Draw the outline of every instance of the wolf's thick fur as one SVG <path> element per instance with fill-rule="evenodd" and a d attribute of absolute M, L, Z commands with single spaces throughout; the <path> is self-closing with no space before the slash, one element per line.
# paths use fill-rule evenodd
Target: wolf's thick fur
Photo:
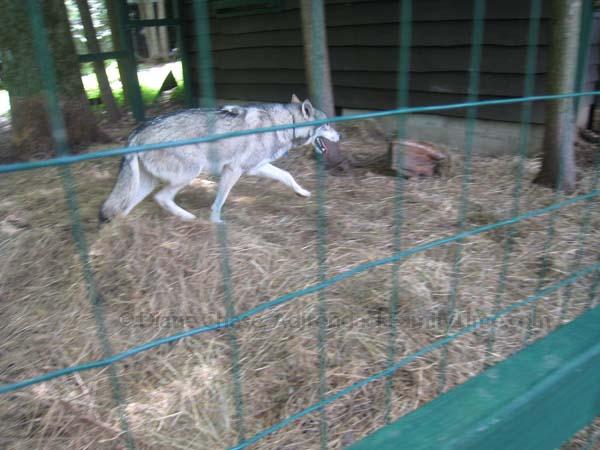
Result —
<path fill-rule="evenodd" d="M 128 155 L 123 159 L 118 178 L 112 192 L 100 209 L 100 222 L 108 221 L 118 215 L 126 215 L 159 185 L 165 185 L 153 196 L 159 205 L 169 212 L 186 220 L 195 219 L 194 215 L 178 206 L 174 201 L 175 195 L 202 172 L 220 175 L 219 189 L 211 209 L 211 221 L 220 222 L 221 209 L 231 189 L 243 173 L 275 179 L 291 187 L 297 194 L 307 197 L 311 194 L 301 187 L 289 173 L 270 164 L 293 148 L 310 143 L 315 144 L 315 138 L 325 138 L 332 141 L 339 141 L 338 133 L 327 124 L 317 127 L 303 127 L 268 133 L 255 134 L 226 139 L 213 143 L 202 143 Z M 226 106 L 215 109 L 200 108 L 183 111 L 158 117 L 141 126 L 130 135 L 129 146 L 181 140 L 213 134 L 311 121 L 326 118 L 325 114 L 315 109 L 308 100 L 301 102 L 294 95 L 290 104 L 260 104 Z"/>

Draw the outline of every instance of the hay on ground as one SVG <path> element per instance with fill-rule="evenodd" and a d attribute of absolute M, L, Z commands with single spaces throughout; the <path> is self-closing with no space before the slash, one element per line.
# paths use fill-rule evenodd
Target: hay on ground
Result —
<path fill-rule="evenodd" d="M 126 218 L 97 229 L 97 210 L 112 187 L 119 161 L 112 159 L 73 165 L 82 223 L 85 230 L 95 279 L 103 300 L 106 332 L 114 353 L 153 339 L 226 318 L 216 227 L 207 221 L 215 187 L 213 180 L 200 178 L 178 196 L 177 202 L 202 218 L 190 223 L 176 220 L 147 199 Z M 58 168 L 2 176 L 0 187 L 1 311 L 5 321 L 0 333 L 3 384 L 104 356 L 72 232 Z M 413 255 L 402 262 L 398 270 L 399 302 L 397 335 L 394 342 L 397 360 L 445 335 L 449 317 L 451 332 L 535 292 L 541 267 L 545 263 L 544 283 L 564 277 L 574 269 L 594 262 L 600 245 L 600 207 L 592 206 L 588 236 L 579 254 L 581 224 L 586 202 L 556 212 L 555 237 L 546 250 L 548 215 L 528 220 L 512 228 L 512 250 L 502 296 L 495 297 L 508 233 L 507 227 Z M 125 404 L 124 409 L 138 447 L 150 449 L 214 449 L 234 445 L 237 439 L 229 334 L 223 331 L 196 336 L 136 356 L 116 365 Z M 309 286 L 318 280 L 316 200 L 300 198 L 276 182 L 246 176 L 235 187 L 225 209 L 235 310 L 242 312 L 282 294 Z M 309 295 L 245 321 L 236 328 L 247 437 L 318 401 L 318 296 Z M 115 404 L 109 368 L 79 373 L 0 397 L 0 447 L 14 449 L 123 447 L 119 410 Z M 325 291 L 327 314 L 327 388 L 333 393 L 386 367 L 390 337 L 389 318 L 393 268 L 386 265 L 334 285 Z M 327 181 L 327 275 L 332 276 L 358 264 L 389 256 L 393 248 L 395 179 L 364 170 L 355 177 L 329 177 Z M 407 248 L 457 233 L 464 166 L 459 151 L 450 149 L 452 164 L 441 177 L 404 182 L 401 246 Z M 519 309 L 496 325 L 493 354 L 487 354 L 489 327 L 463 337 L 448 347 L 446 380 L 448 389 L 479 373 L 487 362 L 499 361 L 522 347 L 531 309 Z M 474 158 L 466 225 L 469 229 L 511 216 L 517 158 Z M 384 425 L 385 380 L 362 388 L 328 406 L 330 448 L 339 449 Z M 440 365 L 440 351 L 419 358 L 392 376 L 391 415 L 395 419 L 436 397 Z M 571 300 L 565 315 L 568 321 L 584 311 L 591 282 L 589 276 L 539 302 L 531 338 L 540 338 L 557 326 L 567 294 Z M 319 449 L 319 415 L 309 415 L 261 441 L 255 449 Z M 539 167 L 538 160 L 526 160 L 520 211 L 548 206 L 558 199 L 552 191 L 530 183 Z M 316 169 L 309 149 L 301 149 L 278 163 L 314 194 Z M 361 140 L 356 123 L 344 130 L 351 142 L 346 150 L 357 155 L 386 149 L 383 141 Z M 460 278 L 454 314 L 449 311 L 456 247 L 461 245 Z M 588 191 L 593 174 L 589 164 L 581 166 L 580 194 Z"/>

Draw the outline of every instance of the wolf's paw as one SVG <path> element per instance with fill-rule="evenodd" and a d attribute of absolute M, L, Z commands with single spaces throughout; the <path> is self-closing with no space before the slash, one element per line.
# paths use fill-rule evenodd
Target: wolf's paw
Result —
<path fill-rule="evenodd" d="M 306 190 L 301 188 L 301 189 L 295 191 L 297 195 L 308 198 L 311 197 L 311 193 L 310 192 Z"/>
<path fill-rule="evenodd" d="M 224 223 L 222 219 L 220 218 L 220 214 L 217 214 L 213 212 L 210 216 L 210 221 L 216 224 L 223 223 Z"/>
<path fill-rule="evenodd" d="M 192 221 L 198 218 L 193 214 L 190 213 L 186 211 L 180 211 L 176 214 L 181 220 L 186 221 Z"/>

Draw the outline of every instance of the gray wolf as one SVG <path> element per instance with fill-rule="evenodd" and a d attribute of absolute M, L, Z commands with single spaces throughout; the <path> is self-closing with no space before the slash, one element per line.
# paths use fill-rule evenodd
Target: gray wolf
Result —
<path fill-rule="evenodd" d="M 324 124 L 231 138 L 211 143 L 201 143 L 127 155 L 123 159 L 116 183 L 111 193 L 100 209 L 99 222 L 106 222 L 119 215 L 126 215 L 161 184 L 161 189 L 154 194 L 155 201 L 165 210 L 185 220 L 194 220 L 195 216 L 173 202 L 175 195 L 202 172 L 220 176 L 217 194 L 211 209 L 210 219 L 214 222 L 221 222 L 221 210 L 231 189 L 243 174 L 275 179 L 290 187 L 300 196 L 309 197 L 310 193 L 299 185 L 289 173 L 270 164 L 293 148 L 312 143 L 316 152 L 327 152 L 327 140 L 337 142 L 340 136 L 330 125 Z M 155 118 L 133 131 L 129 138 L 129 146 L 166 142 L 242 130 L 305 122 L 327 118 L 324 113 L 314 108 L 309 100 L 301 101 L 294 95 L 290 104 L 265 103 L 244 105 L 228 105 L 218 108 L 203 108 L 191 109 Z"/>

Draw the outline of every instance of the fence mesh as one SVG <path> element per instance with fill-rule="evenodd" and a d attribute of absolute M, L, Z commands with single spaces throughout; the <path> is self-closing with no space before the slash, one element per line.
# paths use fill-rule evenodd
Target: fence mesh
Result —
<path fill-rule="evenodd" d="M 253 129 L 153 144 L 126 146 L 77 154 L 70 154 L 53 57 L 39 0 L 27 0 L 27 10 L 32 29 L 37 63 L 44 83 L 44 93 L 56 155 L 49 159 L 0 165 L 1 174 L 55 167 L 59 169 L 70 217 L 72 238 L 75 242 L 102 352 L 100 359 L 78 363 L 22 380 L 6 380 L 0 387 L 0 394 L 8 394 L 54 379 L 96 369 L 108 368 L 113 400 L 118 406 L 120 432 L 128 449 L 138 446 L 128 418 L 127 402 L 122 392 L 120 371 L 117 365 L 145 352 L 188 338 L 226 330 L 229 344 L 230 373 L 235 412 L 233 421 L 238 443 L 230 448 L 244 449 L 314 413 L 318 413 L 320 447 L 326 450 L 330 445 L 331 427 L 327 407 L 379 380 L 385 380 L 385 393 L 382 406 L 385 424 L 393 419 L 394 377 L 402 368 L 433 352 L 440 351 L 436 392 L 442 393 L 448 386 L 447 371 L 452 361 L 449 346 L 456 341 L 486 327 L 486 365 L 492 364 L 498 321 L 519 309 L 530 307 L 530 313 L 523 339 L 525 345 L 531 341 L 539 303 L 564 288 L 564 292 L 558 313 L 561 322 L 566 321 L 576 283 L 590 279 L 586 308 L 594 307 L 600 276 L 600 258 L 588 239 L 595 227 L 593 212 L 598 206 L 599 151 L 595 152 L 593 174 L 583 193 L 567 197 L 557 191 L 551 204 L 523 212 L 522 197 L 524 177 L 531 132 L 532 105 L 536 102 L 572 99 L 577 108 L 580 99 L 599 95 L 600 91 L 583 91 L 591 34 L 592 1 L 585 1 L 574 92 L 551 95 L 535 95 L 542 1 L 532 0 L 530 8 L 523 97 L 480 100 L 480 80 L 487 0 L 475 0 L 473 4 L 472 37 L 467 98 L 464 103 L 409 107 L 413 0 L 400 0 L 397 109 L 330 118 L 310 122 Z M 330 123 L 340 123 L 388 117 L 395 118 L 396 134 L 400 139 L 406 134 L 406 119 L 409 114 L 455 110 L 466 109 L 464 160 L 458 214 L 455 234 L 407 246 L 403 237 L 406 209 L 405 182 L 399 169 L 395 180 L 392 242 L 389 256 L 369 260 L 333 274 L 328 268 L 328 218 L 326 173 L 322 156 L 316 158 L 316 265 L 312 284 L 248 308 L 235 295 L 235 277 L 230 259 L 230 244 L 226 224 L 217 225 L 221 285 L 226 316 L 224 320 L 188 329 L 114 352 L 105 318 L 106 302 L 98 286 L 82 221 L 76 183 L 71 168 L 73 164 L 141 152 L 160 151 L 177 146 L 208 144 L 216 153 L 220 141 L 248 135 Z M 248 408 L 244 399 L 253 394 L 245 389 L 243 378 L 245 360 L 237 329 L 250 318 L 314 294 L 317 298 L 318 398 L 310 404 L 258 430 L 246 420 Z M 388 303 L 389 324 L 385 368 L 333 392 L 328 383 L 328 316 L 327 288 L 388 264 L 392 267 Z M 472 161 L 479 108 L 521 104 L 521 125 L 510 217 L 469 228 L 470 190 L 473 172 Z M 400 298 L 403 287 L 399 276 L 402 263 L 410 257 L 444 246 L 452 249 L 452 267 L 445 330 L 430 343 L 410 352 L 398 349 Z M 468 238 L 505 229 L 492 313 L 456 329 L 463 266 Z M 534 293 L 502 307 L 519 223 L 547 216 L 547 229 Z M 209 1 L 193 0 L 193 7 L 200 89 L 200 105 L 210 107 L 216 105 L 211 46 Z M 552 251 L 557 237 L 557 219 L 562 211 L 575 205 L 584 205 L 579 231 L 572 253 L 571 270 L 559 278 L 550 276 Z M 310 1 L 313 42 L 322 42 L 325 21 L 323 0 Z M 322 69 L 324 57 L 314 45 L 311 65 L 316 92 L 323 90 Z M 395 161 L 398 170 L 402 165 L 403 153 L 398 146 Z M 587 252 L 592 251 L 592 263 L 581 264 Z"/>

